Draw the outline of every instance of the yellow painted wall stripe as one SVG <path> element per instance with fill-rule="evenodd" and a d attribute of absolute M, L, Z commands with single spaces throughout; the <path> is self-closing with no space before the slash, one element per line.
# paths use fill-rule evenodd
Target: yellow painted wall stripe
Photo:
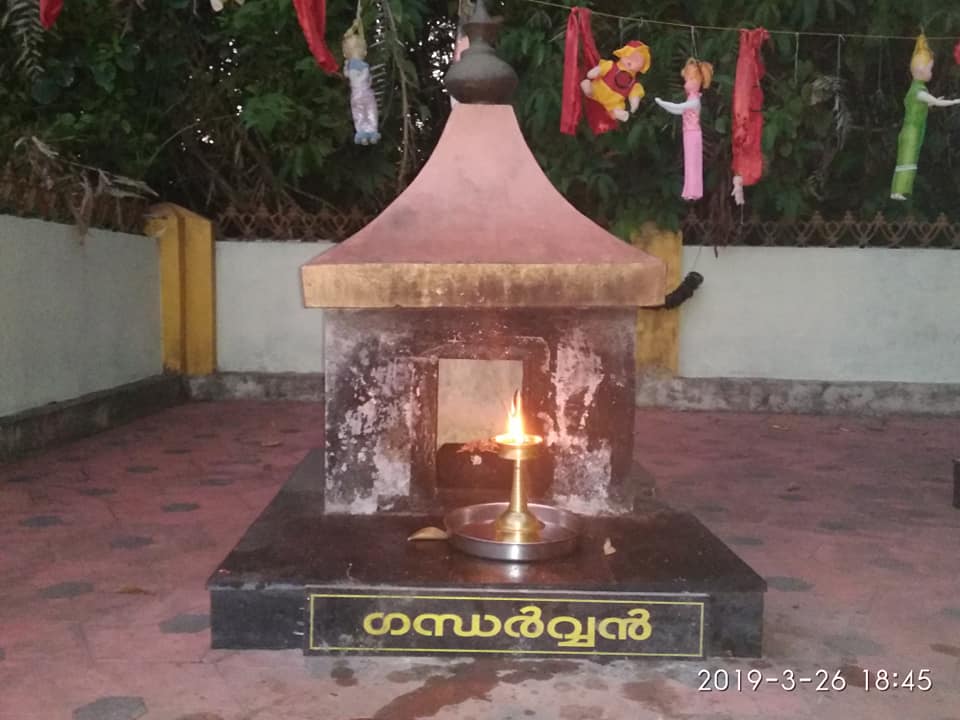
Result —
<path fill-rule="evenodd" d="M 215 260 L 214 230 L 210 221 L 183 208 L 172 204 L 161 204 L 151 209 L 145 232 L 158 240 L 160 269 L 163 364 L 167 371 L 193 375 L 210 374 L 216 369 Z"/>
<path fill-rule="evenodd" d="M 215 263 L 215 247 L 212 223 L 203 217 L 179 208 L 185 232 L 184 256 L 185 260 L 184 292 L 186 316 L 185 335 L 187 366 L 187 374 L 194 375 L 211 374 L 216 368 Z"/>
<path fill-rule="evenodd" d="M 666 373 L 674 375 L 678 372 L 679 347 L 680 309 L 667 310 L 639 310 L 636 346 L 636 359 L 638 372 Z M 680 233 L 662 230 L 651 223 L 645 223 L 631 240 L 631 244 L 655 256 L 665 262 L 667 267 L 667 293 L 675 289 L 681 280 L 682 262 L 682 237 Z"/>

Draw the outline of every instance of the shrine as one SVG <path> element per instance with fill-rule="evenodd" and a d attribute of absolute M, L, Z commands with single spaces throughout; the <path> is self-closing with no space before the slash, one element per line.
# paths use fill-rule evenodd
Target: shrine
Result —
<path fill-rule="evenodd" d="M 759 656 L 761 651 L 764 581 L 692 515 L 676 512 L 650 497 L 649 475 L 634 452 L 635 344 L 637 309 L 664 303 L 664 263 L 613 236 L 573 208 L 545 177 L 523 138 L 509 98 L 517 77 L 491 48 L 498 27 L 480 2 L 465 28 L 472 44 L 445 79 L 458 103 L 430 160 L 407 190 L 368 226 L 302 267 L 303 303 L 325 312 L 325 446 L 311 453 L 210 579 L 212 644 L 220 648 L 303 648 L 307 652 L 471 652 L 698 657 L 714 655 Z M 430 526 L 441 532 L 439 541 L 407 539 Z M 504 436 L 511 399 L 518 430 Z"/>

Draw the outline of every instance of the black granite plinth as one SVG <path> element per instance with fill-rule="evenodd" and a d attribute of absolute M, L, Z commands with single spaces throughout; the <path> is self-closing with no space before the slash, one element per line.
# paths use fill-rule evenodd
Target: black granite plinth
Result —
<path fill-rule="evenodd" d="M 700 595 L 708 597 L 704 655 L 754 657 L 761 655 L 764 580 L 693 516 L 656 505 L 624 516 L 589 517 L 579 549 L 568 557 L 537 563 L 507 563 L 478 559 L 459 553 L 443 541 L 406 542 L 411 533 L 428 525 L 443 526 L 440 516 L 395 514 L 351 515 L 324 513 L 322 451 L 312 452 L 210 578 L 212 647 L 217 648 L 306 649 L 309 588 L 348 592 L 354 588 L 380 588 L 384 593 L 430 595 L 447 588 L 461 593 L 555 591 L 585 595 L 601 593 Z M 602 550 L 607 539 L 617 552 L 606 554 Z"/>

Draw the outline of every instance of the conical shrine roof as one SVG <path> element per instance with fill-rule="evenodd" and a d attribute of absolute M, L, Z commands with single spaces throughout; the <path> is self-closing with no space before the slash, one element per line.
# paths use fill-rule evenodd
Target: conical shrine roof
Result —
<path fill-rule="evenodd" d="M 304 301 L 307 307 L 602 307 L 659 305 L 664 299 L 665 265 L 658 259 L 623 242 L 575 209 L 550 183 L 525 142 L 511 105 L 458 104 L 452 111 L 437 147 L 413 183 L 381 214 L 353 236 L 302 266 Z"/>

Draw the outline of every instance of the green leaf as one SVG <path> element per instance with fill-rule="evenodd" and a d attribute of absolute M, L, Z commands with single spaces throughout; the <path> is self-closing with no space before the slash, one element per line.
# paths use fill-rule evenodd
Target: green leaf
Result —
<path fill-rule="evenodd" d="M 73 85 L 75 81 L 75 71 L 73 66 L 69 64 L 61 64 L 56 70 L 56 79 L 61 88 L 67 88 Z"/>
<path fill-rule="evenodd" d="M 308 74 L 316 72 L 322 72 L 318 66 L 315 59 L 312 55 L 308 55 L 298 60 L 294 65 L 293 68 L 297 73 Z"/>
<path fill-rule="evenodd" d="M 285 122 L 290 116 L 294 109 L 294 104 L 285 94 L 273 92 L 251 97 L 245 100 L 241 117 L 246 127 L 258 131 L 266 136 L 272 135 L 277 126 Z"/>
<path fill-rule="evenodd" d="M 42 105 L 48 105 L 56 100 L 60 94 L 60 85 L 56 80 L 48 75 L 44 75 L 36 79 L 31 86 L 31 95 L 36 102 Z"/>
<path fill-rule="evenodd" d="M 116 63 L 119 68 L 127 72 L 132 72 L 135 67 L 134 53 L 125 52 L 116 56 Z"/>
<path fill-rule="evenodd" d="M 117 67 L 111 62 L 105 62 L 91 67 L 94 79 L 98 86 L 109 93 L 114 91 Z"/>

